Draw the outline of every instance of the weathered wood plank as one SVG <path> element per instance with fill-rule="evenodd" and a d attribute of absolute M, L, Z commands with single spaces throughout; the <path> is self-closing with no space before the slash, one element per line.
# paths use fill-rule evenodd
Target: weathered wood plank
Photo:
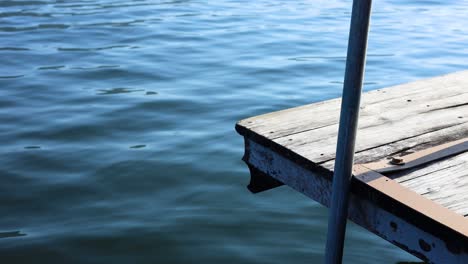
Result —
<path fill-rule="evenodd" d="M 404 186 L 421 195 L 459 214 L 464 215 L 468 214 L 468 153 L 463 153 L 431 164 L 426 166 L 396 173 L 391 175 L 392 178 Z"/>
<path fill-rule="evenodd" d="M 356 151 L 360 152 L 402 140 L 416 137 L 434 132 L 444 128 L 456 127 L 463 128 L 462 124 L 468 123 L 468 119 L 460 118 L 464 113 L 468 113 L 468 105 L 464 105 L 459 107 L 448 108 L 443 111 L 431 111 L 415 114 L 401 110 L 399 114 L 386 115 L 381 113 L 380 118 L 385 121 L 376 123 L 376 120 L 371 120 L 364 118 L 360 124 L 356 144 Z M 337 125 L 330 126 L 274 139 L 275 142 L 317 163 L 319 163 L 333 159 L 335 155 L 337 136 Z M 464 98 L 468 103 L 468 92 Z M 453 131 L 456 133 L 465 131 Z"/>
<path fill-rule="evenodd" d="M 379 160 L 380 156 L 375 156 L 376 150 L 386 149 L 386 153 L 399 152 L 402 148 L 398 145 L 398 141 L 408 141 L 417 145 L 437 143 L 462 137 L 467 134 L 468 116 L 468 70 L 428 80 L 367 93 L 363 95 L 363 107 L 359 127 L 356 149 L 358 153 L 356 160 L 360 162 L 369 162 L 374 158 Z M 339 99 L 272 113 L 240 121 L 236 127 L 241 134 L 253 133 L 267 139 L 272 139 L 275 143 L 307 158 L 318 164 L 333 160 L 336 147 L 336 138 L 338 129 Z M 449 133 L 438 133 L 442 130 Z"/>
<path fill-rule="evenodd" d="M 373 91 L 363 94 L 361 114 L 361 124 L 368 116 L 369 120 L 369 124 L 373 124 L 386 121 L 386 117 L 381 118 L 380 115 L 388 113 L 395 113 L 399 115 L 415 114 L 433 109 L 442 109 L 459 104 L 467 103 L 466 98 L 468 92 L 465 88 L 468 84 L 468 71 L 464 71 L 443 76 Z M 338 124 L 337 123 L 341 101 L 339 98 L 331 100 L 271 113 L 250 118 L 243 120 L 238 123 L 239 128 L 248 130 L 264 136 L 269 139 L 279 138 L 284 136 Z M 405 108 L 406 113 L 397 110 Z M 466 96 L 461 98 L 458 96 Z"/>
<path fill-rule="evenodd" d="M 431 132 L 401 140 L 387 144 L 357 152 L 355 156 L 355 163 L 368 163 L 373 161 L 380 160 L 386 157 L 412 152 L 438 145 L 466 137 L 468 129 L 468 123 L 463 123 L 451 127 L 445 128 Z M 334 165 L 334 159 L 319 164 L 325 168 L 332 170 Z"/>
<path fill-rule="evenodd" d="M 458 154 L 454 156 L 405 171 L 392 174 L 394 181 L 380 174 L 374 173 L 373 183 L 360 180 L 360 176 L 354 177 L 353 195 L 350 213 L 350 219 L 415 255 L 436 263 L 464 263 L 468 261 L 468 228 L 466 223 L 468 212 L 468 153 Z M 374 91 L 364 94 L 358 133 L 355 159 L 356 163 L 368 163 L 396 155 L 401 155 L 468 137 L 468 70 L 457 73 Z M 335 99 L 327 101 L 285 110 L 242 120 L 236 126 L 236 130 L 246 138 L 246 154 L 244 158 L 252 172 L 276 179 L 276 185 L 263 187 L 273 188 L 283 183 L 325 205 L 329 202 L 337 138 L 340 100 Z M 393 222 L 381 224 L 390 218 L 406 227 L 407 234 L 402 233 L 395 237 L 395 233 L 388 233 L 388 223 L 393 229 Z M 425 237 L 436 242 L 429 253 L 425 240 L 416 242 L 410 233 Z"/>

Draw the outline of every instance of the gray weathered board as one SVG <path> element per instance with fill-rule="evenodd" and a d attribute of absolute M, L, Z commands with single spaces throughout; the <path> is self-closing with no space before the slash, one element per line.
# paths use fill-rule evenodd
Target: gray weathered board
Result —
<path fill-rule="evenodd" d="M 409 197 L 393 197 L 384 191 L 373 189 L 361 181 L 353 180 L 349 218 L 385 239 L 428 262 L 439 263 L 468 263 L 468 218 L 462 218 L 468 215 L 468 153 L 463 153 L 425 166 L 389 175 L 392 184 L 403 189 L 402 195 L 408 194 L 411 199 L 430 202 L 428 212 L 403 201 Z M 356 148 L 355 163 L 366 163 L 381 160 L 388 157 L 422 150 L 448 142 L 468 137 L 468 70 L 443 76 L 373 91 L 363 94 Z M 262 115 L 239 121 L 236 126 L 237 131 L 245 137 L 246 149 L 244 159 L 251 170 L 253 180 L 259 177 L 274 187 L 283 183 L 327 206 L 330 198 L 332 173 L 335 155 L 340 107 L 340 98 Z"/>

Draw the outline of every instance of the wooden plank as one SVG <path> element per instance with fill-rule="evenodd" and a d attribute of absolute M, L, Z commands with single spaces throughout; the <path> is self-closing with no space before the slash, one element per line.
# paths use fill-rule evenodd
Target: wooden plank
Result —
<path fill-rule="evenodd" d="M 424 167 L 396 173 L 391 175 L 391 178 L 395 180 L 404 186 L 425 197 L 461 215 L 468 215 L 468 153 L 464 153 L 446 159 L 442 161 L 436 162 Z"/>
<path fill-rule="evenodd" d="M 466 97 L 460 99 L 460 95 L 465 96 L 468 92 L 465 88 L 468 84 L 468 71 L 463 71 L 439 77 L 433 78 L 373 91 L 363 94 L 361 114 L 361 122 L 368 117 L 370 125 L 387 120 L 385 114 L 390 112 L 387 110 L 404 108 L 407 113 L 395 112 L 405 117 L 409 113 L 417 114 L 419 112 L 441 109 L 459 104 L 467 103 Z M 298 107 L 245 119 L 238 123 L 239 128 L 248 130 L 264 136 L 269 139 L 279 138 L 284 136 L 338 124 L 337 123 L 341 101 L 340 99 L 334 99 L 326 101 Z M 379 114 L 383 115 L 381 118 Z"/>
<path fill-rule="evenodd" d="M 401 140 L 369 149 L 357 152 L 355 156 L 355 163 L 366 163 L 392 156 L 404 153 L 417 151 L 442 144 L 446 142 L 453 141 L 465 137 L 468 130 L 468 123 L 462 123 L 462 124 L 446 128 Z M 328 169 L 333 169 L 334 160 L 330 160 L 320 164 L 322 166 Z"/>
<path fill-rule="evenodd" d="M 396 152 L 400 150 L 397 142 L 408 140 L 415 144 L 421 144 L 419 137 L 424 138 L 424 144 L 434 144 L 449 139 L 458 139 L 467 133 L 468 114 L 468 70 L 442 77 L 367 93 L 363 97 L 363 106 L 358 135 L 356 150 L 360 154 L 355 157 L 361 161 L 371 161 L 375 154 L 372 150 L 387 146 L 387 152 Z M 276 143 L 318 164 L 333 160 L 336 147 L 338 111 L 339 100 L 332 100 L 326 102 L 273 113 L 247 119 L 239 122 L 236 127 L 241 134 L 251 133 L 265 139 L 271 139 Z M 441 129 L 451 133 L 438 133 Z"/>
<path fill-rule="evenodd" d="M 362 165 L 356 165 L 354 168 L 354 174 L 356 179 L 366 183 L 367 186 L 374 189 L 379 192 L 388 196 L 395 200 L 395 205 L 399 204 L 403 204 L 408 207 L 439 223 L 441 223 L 445 226 L 462 234 L 468 239 L 468 221 L 460 215 L 456 215 L 453 211 L 448 210 L 440 205 L 424 197 L 405 187 L 393 180 Z"/>
<path fill-rule="evenodd" d="M 363 117 L 360 123 L 356 144 L 356 151 L 360 152 L 377 147 L 402 140 L 415 137 L 437 131 L 441 129 L 468 123 L 468 119 L 458 118 L 468 112 L 468 104 L 457 107 L 447 108 L 442 111 L 408 112 L 403 108 L 388 109 L 388 113 L 376 113 L 375 116 L 379 116 L 379 120 Z M 334 158 L 336 149 L 337 125 L 330 126 L 278 138 L 274 141 L 315 162 L 318 163 L 330 160 Z M 468 103 L 468 88 L 466 93 L 460 97 Z M 320 153 L 316 152 L 319 148 Z"/>

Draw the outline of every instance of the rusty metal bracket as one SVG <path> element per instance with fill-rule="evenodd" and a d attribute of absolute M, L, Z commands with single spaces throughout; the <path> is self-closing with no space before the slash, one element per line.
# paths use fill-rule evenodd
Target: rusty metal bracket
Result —
<path fill-rule="evenodd" d="M 399 157 L 390 157 L 386 159 L 375 162 L 363 164 L 358 164 L 380 173 L 390 173 L 409 169 L 442 159 L 455 155 L 468 151 L 468 138 L 464 138 L 459 140 L 451 142 L 436 146 L 403 156 Z"/>

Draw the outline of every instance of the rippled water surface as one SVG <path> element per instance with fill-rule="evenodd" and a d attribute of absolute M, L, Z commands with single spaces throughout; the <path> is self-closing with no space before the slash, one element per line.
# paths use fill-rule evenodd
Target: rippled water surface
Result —
<path fill-rule="evenodd" d="M 268 0 L 259 1 L 227 0 L 212 1 L 108 0 L 29 0 L 1 0 L 0 5 L 0 177 L 0 259 L 2 263 L 320 263 L 323 258 L 328 210 L 286 187 L 256 195 L 251 194 L 244 188 L 249 179 L 248 169 L 240 161 L 243 151 L 242 139 L 232 129 L 237 120 L 254 115 L 336 97 L 341 93 L 351 1 L 321 0 L 282 1 Z M 466 24 L 468 1 L 421 1 L 383 0 L 374 2 L 365 89 L 369 90 L 464 69 L 468 58 L 468 28 Z M 416 259 L 392 245 L 352 224 L 347 233 L 346 263 L 394 263 Z"/>

